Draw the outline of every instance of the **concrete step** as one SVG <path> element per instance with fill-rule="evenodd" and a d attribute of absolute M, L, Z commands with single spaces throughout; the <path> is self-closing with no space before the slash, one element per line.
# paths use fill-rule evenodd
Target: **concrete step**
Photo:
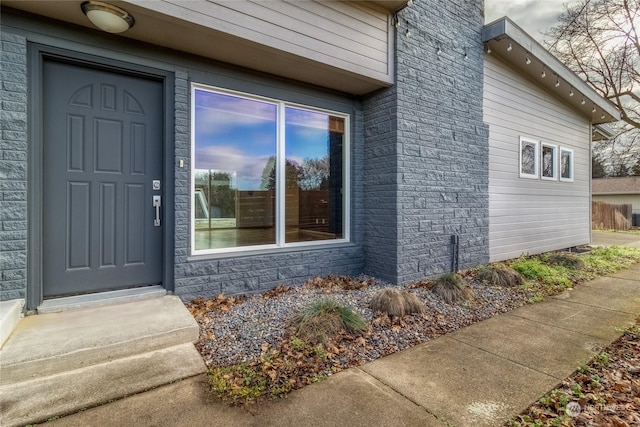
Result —
<path fill-rule="evenodd" d="M 21 320 L 8 340 L 0 351 L 0 385 L 80 368 L 154 350 L 197 341 L 199 327 L 177 296 L 164 296 L 159 298 L 108 306 L 26 317 Z"/>
<path fill-rule="evenodd" d="M 71 413 L 144 391 L 185 378 L 200 374 L 205 371 L 205 366 L 200 355 L 193 345 L 189 343 L 117 359 L 112 361 L 47 376 L 38 376 L 28 380 L 0 386 L 0 423 L 3 427 L 20 426 L 30 423 L 42 422 L 52 417 Z"/>
<path fill-rule="evenodd" d="M 0 301 L 0 348 L 2 348 L 4 344 L 14 330 L 22 316 L 22 309 L 24 305 L 24 299 L 14 299 L 16 300 Z"/>
<path fill-rule="evenodd" d="M 0 425 L 4 427 L 43 421 L 51 417 L 76 411 L 205 372 L 206 368 L 201 357 L 193 345 L 199 334 L 198 325 L 177 296 L 164 296 L 152 299 L 27 317 L 21 319 L 0 352 Z"/>

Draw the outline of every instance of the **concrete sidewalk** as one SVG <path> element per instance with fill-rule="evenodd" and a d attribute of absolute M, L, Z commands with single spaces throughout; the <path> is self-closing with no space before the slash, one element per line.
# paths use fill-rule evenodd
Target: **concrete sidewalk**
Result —
<path fill-rule="evenodd" d="M 593 230 L 592 233 L 592 245 L 601 246 L 610 246 L 614 245 L 640 248 L 640 234 L 621 232 L 617 232 Z"/>
<path fill-rule="evenodd" d="M 244 408 L 231 408 L 217 401 L 207 393 L 206 377 L 202 375 L 59 419 L 53 423 L 55 427 L 108 425 L 113 426 L 300 426 L 497 426 L 521 412 L 621 334 L 621 329 L 633 324 L 635 316 L 640 312 L 640 263 L 629 269 L 588 283 L 541 303 L 527 306 L 473 325 L 416 347 L 340 373 L 324 381 L 292 393 L 284 399 Z"/>

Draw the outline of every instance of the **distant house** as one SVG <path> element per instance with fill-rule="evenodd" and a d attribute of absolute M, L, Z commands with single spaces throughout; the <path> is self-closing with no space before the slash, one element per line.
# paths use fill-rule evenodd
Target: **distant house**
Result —
<path fill-rule="evenodd" d="M 121 10 L 97 0 L 41 1 L 2 0 L 2 68 L 0 79 L 2 142 L 0 149 L 0 300 L 22 299 L 33 312 L 50 300 L 81 294 L 133 294 L 151 288 L 183 298 L 264 291 L 279 284 L 298 284 L 316 275 L 367 273 L 395 285 L 504 258 L 589 243 L 590 143 L 592 125 L 618 120 L 618 111 L 506 18 L 484 27 L 482 0 L 293 1 L 127 0 L 114 2 Z"/>
<path fill-rule="evenodd" d="M 484 79 L 484 121 L 489 125 L 489 238 L 490 260 L 496 261 L 590 243 L 591 221 L 590 215 L 591 145 L 592 139 L 605 137 L 599 124 L 614 120 L 619 117 L 618 112 L 564 65 L 509 19 L 504 18 L 484 26 L 483 35 L 485 46 Z"/>
<path fill-rule="evenodd" d="M 606 178 L 592 179 L 592 200 L 612 204 L 628 204 L 632 205 L 632 213 L 640 215 L 640 176 L 634 176 L 630 177 Z"/>

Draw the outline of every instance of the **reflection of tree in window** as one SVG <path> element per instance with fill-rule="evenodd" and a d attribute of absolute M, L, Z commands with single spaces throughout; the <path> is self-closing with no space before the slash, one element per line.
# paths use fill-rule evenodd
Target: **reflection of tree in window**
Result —
<path fill-rule="evenodd" d="M 554 149 L 551 147 L 543 146 L 542 151 L 542 165 L 543 167 L 542 172 L 544 177 L 554 177 L 554 166 L 555 162 L 554 155 Z"/>
<path fill-rule="evenodd" d="M 571 178 L 571 155 L 569 152 L 563 151 L 561 157 L 561 174 L 562 178 Z"/>
<path fill-rule="evenodd" d="M 522 173 L 528 174 L 532 175 L 535 174 L 535 144 L 524 143 L 522 147 L 522 162 L 521 167 Z"/>

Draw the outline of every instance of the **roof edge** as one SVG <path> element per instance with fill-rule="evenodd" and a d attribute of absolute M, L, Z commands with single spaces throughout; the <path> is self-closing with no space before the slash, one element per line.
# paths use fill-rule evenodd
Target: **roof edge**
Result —
<path fill-rule="evenodd" d="M 593 120 L 593 124 L 597 124 L 621 120 L 621 113 L 611 102 L 600 95 L 583 80 L 533 38 L 506 16 L 485 25 L 482 30 L 482 40 L 485 44 L 493 40 L 497 40 L 508 38 L 511 43 L 526 51 L 528 55 L 537 59 L 550 72 L 556 74 L 558 79 L 562 79 L 569 85 L 581 93 L 590 101 L 610 117 L 600 120 Z M 508 62 L 514 62 L 507 56 L 500 56 Z"/>

